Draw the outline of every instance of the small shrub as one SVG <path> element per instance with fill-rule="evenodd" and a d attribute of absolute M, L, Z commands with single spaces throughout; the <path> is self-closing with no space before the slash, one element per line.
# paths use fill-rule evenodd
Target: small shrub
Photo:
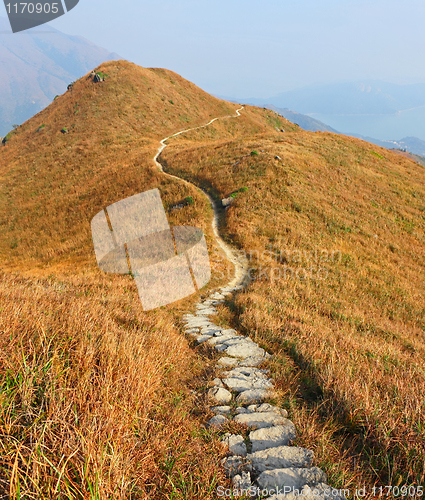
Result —
<path fill-rule="evenodd" d="M 231 194 L 230 193 L 230 197 L 235 198 L 240 194 L 238 193 L 246 192 L 248 189 L 248 187 L 243 187 L 239 189 Z"/>
<path fill-rule="evenodd" d="M 185 198 L 186 203 L 190 205 L 193 205 L 194 204 L 194 200 L 193 197 L 189 196 Z"/>
<path fill-rule="evenodd" d="M 64 134 L 68 133 L 68 131 L 67 127 L 63 127 L 61 130 L 62 133 Z"/>
<path fill-rule="evenodd" d="M 254 151 L 251 151 L 250 155 L 253 156 L 257 156 L 259 154 L 256 150 L 252 150 Z"/>
<path fill-rule="evenodd" d="M 173 106 L 174 104 L 173 100 L 169 100 L 169 101 Z"/>

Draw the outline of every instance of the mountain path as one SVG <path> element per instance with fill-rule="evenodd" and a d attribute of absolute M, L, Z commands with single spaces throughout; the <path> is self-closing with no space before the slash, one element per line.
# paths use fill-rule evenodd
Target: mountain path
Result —
<path fill-rule="evenodd" d="M 214 200 L 207 192 L 190 182 L 177 176 L 165 172 L 161 164 L 158 159 L 162 152 L 167 146 L 165 142 L 172 138 L 188 132 L 207 127 L 219 119 L 236 118 L 240 116 L 240 111 L 243 111 L 243 106 L 236 110 L 236 115 L 229 115 L 222 117 L 218 117 L 211 120 L 206 124 L 178 132 L 165 138 L 160 141 L 161 146 L 159 148 L 154 158 L 154 162 L 161 172 L 170 177 L 182 182 L 189 184 L 202 191 L 202 192 L 208 199 L 213 209 L 214 217 L 213 215 L 212 227 L 215 239 L 224 252 L 229 261 L 235 266 L 235 276 L 230 285 L 235 285 L 240 284 L 246 280 L 247 276 L 247 261 L 237 254 L 223 239 L 220 235 L 218 230 L 219 220 L 219 216 L 218 209 Z"/>
<path fill-rule="evenodd" d="M 215 325 L 209 318 L 217 313 L 215 305 L 224 302 L 227 297 L 242 289 L 248 282 L 248 261 L 222 239 L 218 231 L 219 213 L 215 202 L 209 194 L 201 190 L 211 203 L 214 213 L 212 224 L 215 239 L 235 268 L 235 276 L 227 285 L 210 294 L 208 298 L 197 303 L 195 313 L 188 313 L 183 316 L 184 331 L 201 343 L 207 343 L 224 356 L 216 362 L 221 375 L 213 380 L 208 395 L 213 404 L 211 410 L 215 415 L 205 425 L 220 430 L 232 421 L 246 425 L 249 429 L 246 435 L 223 433 L 222 442 L 228 449 L 227 457 L 222 460 L 227 477 L 232 479 L 234 497 L 241 497 L 241 490 L 246 490 L 250 498 L 259 497 L 264 498 L 265 491 L 268 500 L 324 499 L 345 500 L 344 496 L 326 484 L 327 478 L 324 472 L 313 464 L 315 458 L 312 450 L 290 445 L 296 438 L 296 428 L 288 418 L 287 411 L 266 402 L 274 396 L 273 379 L 268 377 L 269 370 L 258 368 L 273 357 L 249 338 L 241 335 L 236 330 Z M 181 134 L 209 126 L 219 119 L 240 117 L 241 106 L 234 115 L 215 118 L 206 124 L 178 132 L 161 140 L 154 162 L 165 175 L 200 189 L 194 184 L 177 176 L 165 172 L 158 158 L 167 145 L 166 141 Z M 218 485 L 217 493 L 220 498 L 228 493 L 226 486 Z"/>

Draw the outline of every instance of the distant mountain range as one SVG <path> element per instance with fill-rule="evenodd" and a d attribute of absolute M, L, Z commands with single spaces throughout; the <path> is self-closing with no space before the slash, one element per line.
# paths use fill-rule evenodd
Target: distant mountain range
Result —
<path fill-rule="evenodd" d="M 314 131 L 325 131 L 335 133 L 340 133 L 324 123 L 320 121 L 303 114 L 293 111 L 287 108 L 279 108 L 275 106 L 271 105 L 264 106 L 275 111 L 293 123 L 295 123 L 305 130 Z"/>
<path fill-rule="evenodd" d="M 256 99 L 234 99 L 227 97 L 221 97 L 232 102 L 252 104 L 276 111 L 278 113 L 290 121 L 298 125 L 305 130 L 316 132 L 319 131 L 335 133 L 347 135 L 359 138 L 366 141 L 388 149 L 396 149 L 405 150 L 420 156 L 420 163 L 425 163 L 425 141 L 416 137 L 407 136 L 400 140 L 391 140 L 379 139 L 353 132 L 343 132 L 339 131 L 317 119 L 312 117 L 292 110 L 287 108 L 281 108 L 275 105 L 267 103 L 259 102 L 264 100 Z"/>
<path fill-rule="evenodd" d="M 364 115 L 388 115 L 421 107 L 425 107 L 425 83 L 406 85 L 399 85 L 378 81 L 367 81 L 363 82 L 351 82 L 307 87 L 281 93 L 273 97 L 265 99 L 252 98 L 244 100 L 257 105 L 272 104 L 277 107 L 295 109 L 300 113 L 307 114 Z"/>
<path fill-rule="evenodd" d="M 97 46 L 82 37 L 67 35 L 47 25 L 37 28 L 18 34 L 12 34 L 8 20 L 0 17 L 0 136 L 5 136 L 10 130 L 14 124 L 21 124 L 47 106 L 57 94 L 62 94 L 66 89 L 69 83 L 79 78 L 104 61 L 121 59 L 119 55 Z"/>

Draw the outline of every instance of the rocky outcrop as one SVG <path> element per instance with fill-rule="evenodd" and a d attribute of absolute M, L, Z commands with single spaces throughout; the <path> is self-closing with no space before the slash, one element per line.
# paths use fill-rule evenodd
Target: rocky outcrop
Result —
<path fill-rule="evenodd" d="M 229 197 L 221 200 L 221 203 L 222 207 L 226 208 L 231 205 L 231 204 L 234 200 L 234 198 L 233 197 Z"/>

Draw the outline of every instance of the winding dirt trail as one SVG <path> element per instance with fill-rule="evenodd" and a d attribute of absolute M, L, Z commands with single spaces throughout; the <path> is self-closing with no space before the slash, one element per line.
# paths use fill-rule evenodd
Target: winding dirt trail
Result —
<path fill-rule="evenodd" d="M 286 410 L 268 403 L 275 395 L 273 378 L 269 378 L 269 369 L 256 368 L 273 356 L 247 336 L 241 335 L 237 330 L 217 325 L 211 317 L 217 314 L 216 304 L 223 302 L 225 298 L 249 282 L 248 262 L 238 251 L 223 241 L 218 229 L 219 212 L 215 202 L 207 193 L 201 190 L 211 203 L 214 213 L 212 224 L 215 239 L 235 268 L 235 275 L 228 285 L 196 303 L 196 312 L 184 314 L 183 319 L 185 333 L 194 337 L 199 344 L 205 342 L 222 354 L 216 366 L 218 376 L 211 382 L 208 397 L 214 405 L 209 408 L 215 415 L 206 423 L 206 427 L 213 427 L 220 431 L 232 420 L 245 425 L 252 431 L 247 435 L 227 433 L 221 436 L 221 442 L 228 448 L 227 457 L 221 462 L 236 491 L 249 490 L 253 485 L 256 490 L 265 491 L 269 500 L 278 500 L 272 493 L 287 487 L 288 483 L 306 498 L 324 500 L 330 497 L 325 493 L 330 490 L 325 472 L 313 465 L 314 455 L 312 450 L 291 446 L 292 441 L 297 437 L 294 423 L 290 421 Z M 154 160 L 161 172 L 175 179 L 200 188 L 194 184 L 164 171 L 158 159 L 168 139 L 190 131 L 206 127 L 219 118 L 215 118 L 205 125 L 182 131 L 163 139 Z M 237 118 L 243 108 L 236 110 L 236 115 L 222 118 Z M 338 495 L 331 497 L 336 500 L 345 500 L 345 496 Z"/>
<path fill-rule="evenodd" d="M 160 141 L 160 146 L 154 158 L 154 161 L 160 171 L 166 175 L 179 181 L 193 186 L 202 192 L 208 199 L 213 209 L 214 216 L 212 223 L 212 227 L 215 239 L 224 252 L 228 260 L 234 265 L 235 271 L 235 277 L 227 284 L 231 287 L 241 285 L 247 281 L 248 277 L 247 273 L 248 265 L 247 259 L 238 254 L 237 250 L 226 243 L 220 235 L 218 227 L 219 223 L 219 214 L 217 205 L 211 196 L 206 192 L 194 184 L 180 177 L 165 172 L 162 165 L 158 160 L 159 157 L 163 151 L 167 146 L 166 141 L 172 138 L 185 133 L 207 127 L 216 121 L 220 119 L 236 118 L 240 116 L 240 112 L 245 108 L 243 106 L 236 110 L 236 115 L 230 115 L 215 118 L 206 124 L 181 131 L 167 137 Z"/>

